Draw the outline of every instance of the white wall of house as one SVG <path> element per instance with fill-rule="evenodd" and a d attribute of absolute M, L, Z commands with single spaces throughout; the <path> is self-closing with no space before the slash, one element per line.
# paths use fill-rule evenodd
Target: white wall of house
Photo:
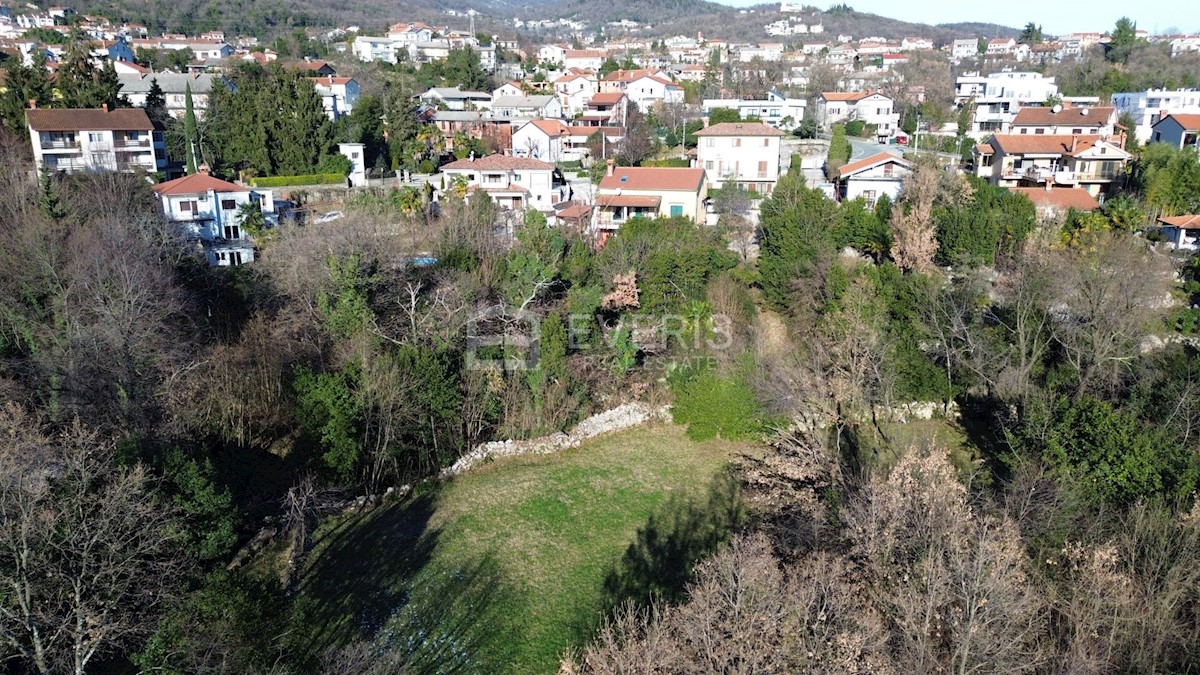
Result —
<path fill-rule="evenodd" d="M 1112 93 L 1112 104 L 1120 114 L 1129 114 L 1134 120 L 1133 132 L 1140 143 L 1150 142 L 1152 136 L 1152 126 L 1170 114 L 1200 114 L 1200 89 L 1184 89 L 1170 90 L 1152 89 L 1148 91 Z"/>
<path fill-rule="evenodd" d="M 780 138 L 765 136 L 708 136 L 698 138 L 697 155 L 699 167 L 705 169 L 708 182 L 715 188 L 720 188 L 730 180 L 752 191 L 770 193 L 778 180 L 780 171 Z"/>
<path fill-rule="evenodd" d="M 63 171 L 69 173 L 98 170 L 133 172 L 140 169 L 152 173 L 165 167 L 165 142 L 159 134 L 148 131 L 87 130 L 56 132 L 37 131 L 29 129 L 36 165 L 45 165 L 52 171 Z"/>

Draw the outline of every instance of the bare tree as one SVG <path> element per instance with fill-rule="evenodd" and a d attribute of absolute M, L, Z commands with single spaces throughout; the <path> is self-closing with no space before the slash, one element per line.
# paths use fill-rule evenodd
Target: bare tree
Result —
<path fill-rule="evenodd" d="M 171 596 L 183 566 L 177 547 L 179 530 L 172 525 L 172 508 L 155 499 L 151 478 L 143 467 L 119 468 L 112 459 L 112 444 L 77 425 L 52 438 L 39 421 L 11 405 L 0 411 L 0 561 L 0 581 L 6 592 L 0 596 L 0 637 L 11 651 L 38 673 L 84 673 L 96 657 L 119 652 L 153 630 L 156 613 Z"/>

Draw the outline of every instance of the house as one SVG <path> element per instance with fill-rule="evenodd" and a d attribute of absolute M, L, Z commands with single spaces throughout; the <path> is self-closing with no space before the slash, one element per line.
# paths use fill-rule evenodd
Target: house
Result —
<path fill-rule="evenodd" d="M 1122 179 L 1133 156 L 1117 145 L 1096 135 L 1008 135 L 994 135 L 986 144 L 975 147 L 976 174 L 1001 187 L 1042 186 L 1048 181 L 1057 186 L 1084 188 L 1095 197 L 1106 191 L 1111 184 Z"/>
<path fill-rule="evenodd" d="M 1069 210 L 1073 209 L 1078 211 L 1089 212 L 1097 210 L 1100 206 L 1098 200 L 1085 189 L 1076 187 L 1053 187 L 1053 182 L 1047 182 L 1045 187 L 1016 187 L 1008 188 L 1010 192 L 1026 196 L 1035 206 L 1039 217 L 1043 220 L 1055 220 L 1065 215 Z"/>
<path fill-rule="evenodd" d="M 1128 114 L 1133 120 L 1133 132 L 1140 143 L 1145 143 L 1151 140 L 1153 126 L 1168 115 L 1175 114 L 1200 115 L 1200 89 L 1181 89 L 1175 90 L 1151 89 L 1147 91 L 1114 93 L 1111 98 L 1113 105 L 1121 115 Z"/>
<path fill-rule="evenodd" d="M 644 69 L 624 70 L 613 71 L 599 80 L 599 93 L 625 93 L 630 82 L 645 77 L 651 77 L 668 78 L 667 72 L 653 67 Z"/>
<path fill-rule="evenodd" d="M 25 112 L 36 166 L 69 173 L 88 171 L 156 172 L 165 171 L 167 162 L 165 140 L 161 131 L 156 131 L 144 110 L 137 108 L 110 110 L 105 106 L 100 109 L 30 109 Z"/>
<path fill-rule="evenodd" d="M 584 111 L 578 120 L 579 124 L 586 126 L 607 126 L 611 125 L 624 126 L 626 118 L 628 99 L 623 93 L 615 92 L 613 93 L 597 93 L 588 100 Z"/>
<path fill-rule="evenodd" d="M 894 202 L 900 194 L 904 179 L 912 173 L 912 164 L 906 160 L 893 154 L 884 152 L 841 166 L 838 172 L 838 193 L 841 200 L 865 199 L 868 207 L 873 208 L 880 197 L 886 195 Z"/>
<path fill-rule="evenodd" d="M 1051 107 L 1027 107 L 1020 110 L 1012 121 L 1009 133 L 1024 135 L 1061 135 L 1065 134 L 1110 136 L 1114 134 L 1117 121 L 1116 109 L 1112 107 L 1066 107 L 1058 105 Z"/>
<path fill-rule="evenodd" d="M 515 118 L 534 119 L 555 119 L 564 117 L 561 104 L 555 95 L 546 95 L 520 96 L 502 96 L 492 99 L 491 106 L 493 117 L 497 119 L 511 119 Z"/>
<path fill-rule="evenodd" d="M 357 103 L 360 95 L 360 88 L 358 83 L 354 78 L 344 77 L 324 76 L 307 78 L 312 82 L 317 93 L 321 96 L 323 109 L 331 120 L 336 121 L 342 117 L 350 114 Z"/>
<path fill-rule="evenodd" d="M 1005 71 L 982 76 L 977 73 L 968 73 L 956 78 L 955 93 L 956 104 L 961 107 L 973 102 L 974 107 L 970 134 L 995 133 L 1008 133 L 1011 124 L 1022 107 L 1033 105 L 1041 105 L 1051 98 L 1058 95 L 1058 88 L 1053 77 L 1047 77 L 1038 72 L 1018 71 Z"/>
<path fill-rule="evenodd" d="M 419 98 L 423 103 L 445 109 L 459 111 L 491 108 L 493 96 L 487 92 L 463 91 L 456 87 L 434 87 L 421 94 Z"/>
<path fill-rule="evenodd" d="M 978 40 L 973 38 L 966 39 L 955 39 L 950 46 L 950 55 L 952 62 L 957 63 L 969 58 L 972 58 L 978 55 Z"/>
<path fill-rule="evenodd" d="M 193 108 L 198 118 L 202 119 L 208 107 L 209 96 L 214 83 L 220 82 L 221 86 L 230 86 L 219 75 L 203 74 L 188 74 L 168 72 L 153 74 L 118 74 L 121 94 L 127 98 L 132 105 L 144 108 L 150 90 L 156 81 L 163 93 L 167 112 L 176 118 L 182 118 L 186 110 L 186 93 L 190 85 L 192 94 Z"/>
<path fill-rule="evenodd" d="M 1192 148 L 1200 150 L 1200 114 L 1169 114 L 1152 126 L 1151 142 L 1158 143 L 1166 143 L 1178 148 Z"/>
<path fill-rule="evenodd" d="M 684 99 L 683 89 L 665 76 L 653 75 L 646 75 L 628 82 L 624 90 L 624 95 L 643 112 L 650 112 L 656 103 L 682 103 Z"/>
<path fill-rule="evenodd" d="M 481 158 L 469 158 L 444 165 L 441 170 L 445 174 L 448 186 L 458 179 L 466 180 L 469 190 L 482 190 L 501 208 L 517 211 L 529 208 L 545 211 L 553 210 L 555 204 L 568 200 L 570 188 L 565 183 L 554 165 L 535 159 L 494 154 Z"/>
<path fill-rule="evenodd" d="M 512 133 L 513 156 L 527 157 L 553 163 L 564 161 L 564 143 L 569 134 L 569 127 L 560 120 L 545 120 L 539 119 L 526 122 Z"/>
<path fill-rule="evenodd" d="M 599 231 L 601 244 L 608 234 L 618 229 L 628 219 L 636 217 L 683 217 L 702 225 L 706 217 L 707 184 L 705 170 L 697 168 L 667 168 L 615 167 L 610 159 L 597 193 L 593 226 Z"/>
<path fill-rule="evenodd" d="M 603 50 L 587 49 L 576 50 L 574 49 L 567 49 L 564 53 L 561 63 L 565 68 L 574 68 L 598 71 L 602 66 L 608 55 Z"/>
<path fill-rule="evenodd" d="M 399 46 L 392 38 L 384 36 L 376 36 L 356 35 L 351 45 L 352 54 L 362 62 L 380 61 L 392 64 L 398 63 L 399 59 L 398 54 L 401 50 Z"/>
<path fill-rule="evenodd" d="M 710 115 L 713 110 L 720 108 L 727 108 L 737 110 L 742 118 L 756 117 L 766 124 L 789 132 L 800 124 L 805 115 L 806 101 L 801 98 L 791 99 L 775 90 L 770 90 L 765 99 L 706 99 L 702 101 L 702 109 L 705 115 Z"/>
<path fill-rule="evenodd" d="M 291 70 L 309 74 L 315 77 L 337 76 L 337 70 L 329 61 L 310 59 L 290 62 L 284 64 L 284 67 Z"/>
<path fill-rule="evenodd" d="M 581 73 L 577 74 L 567 74 L 555 80 L 553 84 L 555 93 L 558 97 L 567 116 L 573 116 L 583 113 L 587 106 L 588 101 L 598 92 L 598 81 L 594 75 Z"/>
<path fill-rule="evenodd" d="M 830 129 L 833 124 L 858 120 L 875 127 L 877 139 L 884 140 L 895 135 L 899 125 L 899 115 L 895 112 L 892 99 L 879 92 L 865 91 L 863 92 L 822 92 L 817 100 L 817 118 L 824 128 Z"/>
<path fill-rule="evenodd" d="M 522 96 L 527 93 L 520 83 L 512 81 L 509 81 L 492 91 L 492 95 L 493 99 L 497 97 L 508 96 Z"/>
<path fill-rule="evenodd" d="M 697 131 L 697 165 L 705 170 L 708 184 L 714 188 L 721 188 L 726 182 L 731 182 L 751 192 L 770 194 L 778 180 L 780 172 L 781 139 L 786 133 L 766 124 L 758 123 L 729 122 L 713 125 Z"/>
<path fill-rule="evenodd" d="M 436 31 L 426 24 L 419 22 L 402 22 L 390 26 L 386 37 L 391 39 L 396 47 L 407 49 L 419 43 L 432 41 Z"/>
<path fill-rule="evenodd" d="M 162 212 L 169 221 L 182 225 L 186 236 L 204 246 L 207 259 L 212 266 L 233 266 L 253 262 L 255 255 L 251 237 L 244 227 L 244 206 L 256 203 L 268 226 L 278 226 L 278 215 L 271 191 L 240 186 L 209 175 L 204 167 L 197 173 L 153 186 Z"/>
<path fill-rule="evenodd" d="M 1200 215 L 1191 214 L 1172 217 L 1161 217 L 1157 219 L 1160 226 L 1160 232 L 1166 240 L 1170 242 L 1174 250 L 1184 250 L 1193 251 L 1200 250 Z"/>
<path fill-rule="evenodd" d="M 489 152 L 500 152 L 511 148 L 511 127 L 507 120 L 493 120 L 481 111 L 456 111 L 438 110 L 433 112 L 431 120 L 441 132 L 444 139 L 446 152 L 451 153 L 455 151 L 456 135 L 461 134 L 469 138 L 481 141 Z"/>
<path fill-rule="evenodd" d="M 988 41 L 986 46 L 985 55 L 989 57 L 1005 56 L 1011 54 L 1017 45 L 1016 41 L 1012 38 L 995 38 Z"/>

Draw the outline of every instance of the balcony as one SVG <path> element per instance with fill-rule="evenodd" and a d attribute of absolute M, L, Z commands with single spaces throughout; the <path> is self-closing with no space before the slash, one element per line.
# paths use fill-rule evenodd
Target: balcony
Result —
<path fill-rule="evenodd" d="M 73 140 L 59 139 L 61 140 L 43 141 L 40 143 L 40 147 L 43 151 L 50 150 L 66 150 L 78 152 L 82 150 L 78 140 Z"/>
<path fill-rule="evenodd" d="M 134 140 L 126 139 L 116 141 L 113 147 L 117 151 L 148 151 L 152 149 L 153 145 L 150 138 Z"/>

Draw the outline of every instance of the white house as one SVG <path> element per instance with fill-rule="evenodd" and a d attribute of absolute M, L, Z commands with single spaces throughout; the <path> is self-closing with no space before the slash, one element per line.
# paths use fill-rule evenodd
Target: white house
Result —
<path fill-rule="evenodd" d="M 220 83 L 222 87 L 227 85 L 222 77 L 208 74 L 187 74 L 168 72 L 153 74 L 117 74 L 122 93 L 134 107 L 144 107 L 151 88 L 156 81 L 163 93 L 167 112 L 177 118 L 183 118 L 186 108 L 186 91 L 190 87 L 192 94 L 193 108 L 197 117 L 202 119 L 208 107 L 209 96 L 214 83 Z"/>
<path fill-rule="evenodd" d="M 840 92 L 823 92 L 817 99 L 817 118 L 826 129 L 831 128 L 835 123 L 859 120 L 868 125 L 874 125 L 876 129 L 876 137 L 881 140 L 889 138 L 896 134 L 899 124 L 899 115 L 894 110 L 892 98 L 878 92 L 865 91 L 852 93 Z"/>
<path fill-rule="evenodd" d="M 1151 89 L 1146 91 L 1115 93 L 1111 95 L 1112 104 L 1120 114 L 1128 114 L 1133 118 L 1134 124 L 1132 131 L 1140 143 L 1145 143 L 1152 139 L 1152 127 L 1169 114 L 1200 114 L 1200 90 L 1194 89 L 1167 90 L 1163 89 Z"/>
<path fill-rule="evenodd" d="M 334 121 L 351 113 L 360 96 L 360 88 L 358 83 L 354 78 L 346 77 L 325 76 L 308 78 L 313 84 L 316 91 L 322 98 L 322 104 L 327 116 Z"/>
<path fill-rule="evenodd" d="M 30 109 L 25 112 L 36 165 L 45 166 L 52 171 L 78 172 L 87 171 L 157 172 L 166 170 L 166 147 L 162 132 L 156 131 L 144 110 L 136 107 L 109 111 L 106 106 L 100 109 Z"/>
<path fill-rule="evenodd" d="M 603 50 L 589 49 L 583 49 L 579 50 L 571 49 L 567 49 L 564 54 L 561 62 L 564 67 L 569 69 L 574 68 L 598 71 L 602 66 L 608 55 Z"/>
<path fill-rule="evenodd" d="M 732 182 L 750 191 L 765 194 L 771 193 L 780 176 L 780 145 L 784 132 L 763 123 L 751 123 L 731 122 L 713 125 L 696 132 L 698 166 L 706 171 L 708 184 L 715 188 L 721 188 L 727 182 Z"/>
<path fill-rule="evenodd" d="M 554 88 L 566 116 L 574 116 L 583 112 L 586 108 L 589 101 L 598 91 L 598 82 L 595 76 L 587 74 L 566 74 L 554 81 Z"/>
<path fill-rule="evenodd" d="M 630 81 L 627 85 L 624 92 L 627 98 L 635 104 L 643 112 L 649 112 L 656 103 L 682 103 L 684 99 L 684 93 L 682 87 L 664 77 L 649 75 Z"/>
<path fill-rule="evenodd" d="M 402 22 L 390 26 L 387 35 L 396 47 L 402 48 L 407 50 L 419 43 L 423 43 L 432 41 L 436 32 L 432 27 L 420 22 Z"/>
<path fill-rule="evenodd" d="M 994 38 L 987 42 L 985 54 L 990 57 L 1007 55 L 1011 54 L 1017 45 L 1016 41 L 1012 38 Z"/>
<path fill-rule="evenodd" d="M 633 217 L 682 217 L 702 225 L 706 218 L 707 183 L 705 170 L 697 168 L 664 168 L 614 167 L 610 160 L 606 174 L 599 186 L 593 225 L 598 231 L 601 245 L 610 233 L 620 228 L 623 223 Z"/>
<path fill-rule="evenodd" d="M 1096 196 L 1107 190 L 1112 183 L 1121 180 L 1132 157 L 1117 144 L 1101 136 L 1089 135 L 1030 135 L 1008 134 L 992 136 L 987 143 L 976 147 L 976 175 L 1002 187 L 1034 187 L 1044 185 L 1048 182 L 1063 187 L 1079 187 Z"/>
<path fill-rule="evenodd" d="M 495 154 L 480 158 L 469 158 L 444 165 L 441 170 L 445 174 L 448 187 L 458 179 L 465 180 L 470 190 L 482 190 L 501 208 L 516 211 L 532 208 L 543 211 L 552 210 L 555 204 L 569 200 L 569 188 L 564 184 L 554 165 L 536 159 Z"/>
<path fill-rule="evenodd" d="M 742 118 L 756 117 L 766 124 L 789 132 L 801 123 L 805 116 L 806 102 L 803 98 L 792 99 L 772 89 L 765 99 L 703 99 L 702 108 L 705 115 L 710 115 L 713 110 L 720 108 L 727 108 L 737 110 Z"/>
<path fill-rule="evenodd" d="M 338 152 L 350 160 L 351 167 L 348 179 L 351 187 L 364 187 L 368 185 L 368 179 L 366 162 L 367 158 L 365 150 L 365 144 L 359 143 L 338 143 Z"/>
<path fill-rule="evenodd" d="M 514 131 L 512 135 L 513 155 L 520 157 L 527 157 L 551 163 L 569 161 L 564 156 L 564 145 L 570 134 L 568 125 L 559 120 L 539 120 L 527 121 Z"/>
<path fill-rule="evenodd" d="M 972 100 L 975 106 L 970 133 L 975 135 L 990 132 L 1007 133 L 1013 120 L 1022 107 L 1042 104 L 1052 97 L 1058 95 L 1058 88 L 1053 77 L 1047 77 L 1038 72 L 1015 71 L 1005 71 L 982 76 L 976 73 L 969 73 L 957 78 L 955 96 L 956 102 L 960 107 Z"/>
<path fill-rule="evenodd" d="M 200 242 L 204 246 L 209 263 L 214 266 L 232 266 L 253 262 L 255 254 L 250 235 L 243 226 L 244 216 L 241 210 L 246 204 L 257 204 L 266 224 L 271 227 L 279 224 L 272 191 L 243 187 L 211 176 L 203 167 L 198 173 L 162 183 L 154 187 L 162 213 L 172 222 L 180 224 L 189 238 Z"/>
<path fill-rule="evenodd" d="M 1158 221 L 1161 233 L 1171 244 L 1175 250 L 1184 250 L 1193 251 L 1200 250 L 1200 215 L 1191 214 L 1173 217 L 1160 217 Z"/>
<path fill-rule="evenodd" d="M 873 208 L 877 200 L 885 194 L 894 202 L 901 191 L 904 179 L 911 174 L 912 166 L 910 162 L 890 153 L 880 153 L 845 165 L 839 168 L 838 185 L 840 199 L 851 200 L 861 197 L 865 199 L 868 206 Z"/>
<path fill-rule="evenodd" d="M 493 118 L 500 119 L 522 118 L 527 119 L 557 119 L 563 117 L 562 106 L 557 97 L 553 95 L 534 95 L 532 96 L 502 96 L 492 99 L 491 106 Z"/>
<path fill-rule="evenodd" d="M 490 108 L 493 98 L 491 94 L 487 92 L 464 91 L 456 87 L 435 87 L 428 90 L 419 96 L 420 100 L 427 105 L 434 105 L 449 110 L 458 111 Z"/>
<path fill-rule="evenodd" d="M 376 36 L 356 35 L 351 45 L 352 54 L 360 60 L 364 62 L 378 61 L 395 64 L 399 61 L 398 52 L 402 50 L 392 38 L 384 36 Z"/>
<path fill-rule="evenodd" d="M 492 91 L 492 95 L 493 99 L 497 97 L 508 96 L 521 96 L 526 94 L 525 90 L 521 87 L 519 83 L 512 81 L 508 81 Z"/>

